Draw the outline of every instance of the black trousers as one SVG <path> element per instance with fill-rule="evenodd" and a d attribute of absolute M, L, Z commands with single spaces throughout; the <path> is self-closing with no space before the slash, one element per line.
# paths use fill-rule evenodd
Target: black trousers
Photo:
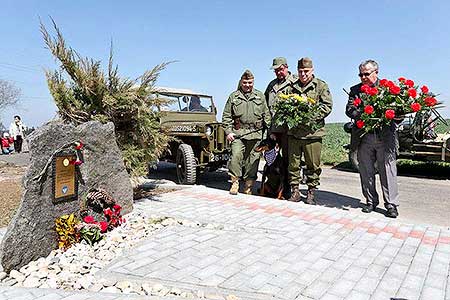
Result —
<path fill-rule="evenodd" d="M 14 148 L 17 153 L 20 153 L 22 149 L 22 146 L 23 140 L 22 136 L 18 135 L 18 137 L 17 135 L 14 141 Z"/>

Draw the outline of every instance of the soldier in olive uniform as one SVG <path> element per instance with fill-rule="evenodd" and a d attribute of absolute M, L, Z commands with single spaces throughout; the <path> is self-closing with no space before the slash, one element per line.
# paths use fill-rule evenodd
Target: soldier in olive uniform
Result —
<path fill-rule="evenodd" d="M 230 190 L 230 194 L 237 195 L 239 188 L 239 178 L 242 177 L 245 181 L 244 193 L 251 194 L 257 175 L 260 153 L 254 151 L 258 143 L 263 138 L 265 124 L 269 123 L 271 118 L 269 110 L 263 94 L 259 91 L 253 88 L 254 80 L 253 74 L 247 69 L 241 77 L 239 84 L 238 90 L 234 91 L 229 97 L 224 108 L 222 121 L 225 127 L 226 138 L 231 144 L 231 159 L 228 166 L 232 184 Z"/>
<path fill-rule="evenodd" d="M 320 165 L 320 161 L 322 142 L 322 138 L 325 134 L 325 129 L 323 128 L 325 124 L 324 118 L 329 115 L 332 109 L 332 97 L 326 82 L 315 77 L 312 60 L 307 57 L 298 60 L 298 81 L 293 84 L 288 92 L 309 97 L 315 100 L 318 104 L 321 112 L 321 116 L 317 121 L 322 127 L 315 131 L 305 125 L 300 125 L 288 131 L 288 145 L 290 162 L 289 167 L 290 182 L 292 191 L 292 195 L 289 201 L 299 202 L 301 199 L 301 195 L 299 191 L 300 175 L 300 166 L 302 154 L 303 154 L 307 168 L 305 172 L 306 178 L 306 183 L 308 186 L 308 193 L 305 202 L 309 204 L 315 204 L 315 192 L 319 183 L 321 171 Z"/>
<path fill-rule="evenodd" d="M 282 57 L 275 57 L 273 61 L 271 69 L 273 69 L 276 76 L 268 85 L 264 94 L 270 111 L 272 116 L 274 115 L 273 106 L 278 99 L 277 96 L 280 93 L 285 93 L 298 78 L 289 71 L 286 58 Z M 281 154 L 283 158 L 284 164 L 286 167 L 284 176 L 285 180 L 284 185 L 284 193 L 285 199 L 289 199 L 290 195 L 288 177 L 288 171 L 287 167 L 289 164 L 287 134 L 287 126 L 277 126 L 271 125 L 270 133 L 275 135 L 277 141 L 281 148 Z"/>

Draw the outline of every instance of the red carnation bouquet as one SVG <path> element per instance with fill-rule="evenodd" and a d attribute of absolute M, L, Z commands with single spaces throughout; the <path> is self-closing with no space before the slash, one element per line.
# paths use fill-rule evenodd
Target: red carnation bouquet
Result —
<path fill-rule="evenodd" d="M 429 91 L 428 87 L 424 85 L 419 89 L 412 80 L 400 77 L 397 83 L 386 79 L 381 79 L 378 86 L 372 87 L 366 85 L 362 85 L 361 90 L 361 98 L 355 98 L 353 102 L 354 106 L 360 109 L 361 113 L 360 119 L 356 122 L 356 126 L 363 129 L 368 132 L 378 129 L 385 125 L 389 125 L 394 119 L 401 119 L 405 114 L 419 112 L 425 110 L 431 110 L 435 109 L 438 102 L 434 95 Z"/>

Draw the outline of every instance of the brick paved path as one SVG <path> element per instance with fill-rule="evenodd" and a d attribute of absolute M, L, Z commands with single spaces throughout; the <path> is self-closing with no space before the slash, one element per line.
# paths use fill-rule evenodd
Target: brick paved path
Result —
<path fill-rule="evenodd" d="M 158 300 L 162 297 L 151 296 L 123 295 L 119 294 L 103 293 L 81 292 L 71 292 L 62 290 L 46 289 L 4 287 L 0 286 L 0 300 L 145 300 Z M 178 300 L 181 298 L 173 297 L 169 297 L 165 296 L 163 300 Z"/>
<path fill-rule="evenodd" d="M 175 217 L 199 222 L 198 226 L 171 226 L 155 234 L 99 272 L 96 277 L 115 280 L 124 279 L 140 282 L 159 283 L 184 290 L 204 290 L 206 295 L 235 295 L 241 299 L 388 299 L 394 298 L 450 300 L 449 264 L 450 260 L 450 229 L 433 226 L 404 224 L 377 214 L 366 215 L 334 208 L 321 207 L 244 195 L 230 196 L 227 192 L 203 187 L 195 187 L 161 195 L 157 199 L 138 202 L 135 209 L 151 214 Z M 5 293 L 0 286 L 0 299 L 16 299 L 1 296 Z"/>
<path fill-rule="evenodd" d="M 130 252 L 128 256 L 112 263 L 103 274 L 107 276 L 121 278 L 125 277 L 140 281 L 150 280 L 168 284 L 175 283 L 189 289 L 203 287 L 244 298 L 267 299 L 274 297 L 281 299 L 360 299 L 389 299 L 394 296 L 410 299 L 450 299 L 450 286 L 448 277 L 450 256 L 450 231 L 439 227 L 403 224 L 378 214 L 363 215 L 342 210 L 240 195 L 233 197 L 226 192 L 200 187 L 162 195 L 155 201 L 140 202 L 137 206 L 145 211 L 208 223 L 224 224 L 223 230 L 203 228 L 170 227 Z"/>

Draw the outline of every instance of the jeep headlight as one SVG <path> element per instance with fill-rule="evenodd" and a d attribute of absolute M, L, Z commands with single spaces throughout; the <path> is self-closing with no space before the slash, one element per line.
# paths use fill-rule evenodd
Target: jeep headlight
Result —
<path fill-rule="evenodd" d="M 211 136 L 211 135 L 213 131 L 212 127 L 208 126 L 206 126 L 205 131 L 205 133 L 208 137 Z"/>

